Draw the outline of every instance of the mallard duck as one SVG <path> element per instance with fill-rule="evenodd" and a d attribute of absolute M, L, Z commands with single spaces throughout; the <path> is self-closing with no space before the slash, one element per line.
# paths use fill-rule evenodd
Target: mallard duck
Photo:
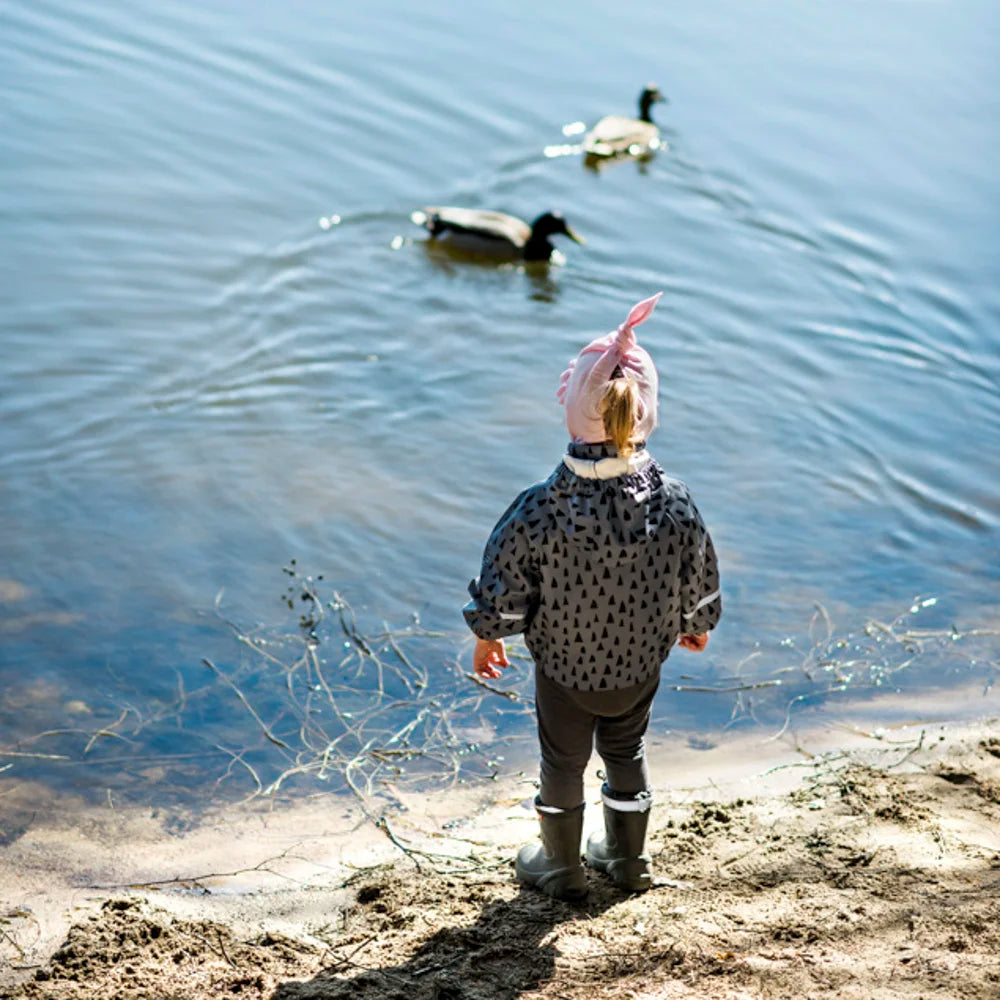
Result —
<path fill-rule="evenodd" d="M 560 212 L 547 212 L 539 216 L 530 224 L 515 216 L 488 210 L 451 207 L 428 207 L 411 215 L 414 222 L 425 227 L 435 241 L 456 249 L 493 256 L 530 261 L 549 261 L 554 249 L 549 237 L 561 234 L 580 244 L 585 242 L 569 225 Z"/>
<path fill-rule="evenodd" d="M 667 101 L 655 84 L 649 83 L 639 95 L 639 119 L 616 115 L 605 116 L 583 138 L 583 149 L 589 157 L 610 157 L 624 155 L 644 155 L 660 147 L 659 129 L 652 120 L 650 112 L 653 104 Z"/>

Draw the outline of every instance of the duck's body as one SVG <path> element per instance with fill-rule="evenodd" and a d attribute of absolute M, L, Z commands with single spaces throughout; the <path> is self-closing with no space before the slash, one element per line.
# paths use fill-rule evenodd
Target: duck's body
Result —
<path fill-rule="evenodd" d="M 530 224 L 515 216 L 495 211 L 454 207 L 428 207 L 412 215 L 413 222 L 425 227 L 435 241 L 458 250 L 510 259 L 522 259 L 528 261 L 548 261 L 555 249 L 549 237 L 561 233 L 578 243 L 584 242 L 570 227 L 559 212 L 546 212 Z"/>
<path fill-rule="evenodd" d="M 603 158 L 628 155 L 637 156 L 647 155 L 661 146 L 659 130 L 651 117 L 651 105 L 666 100 L 655 85 L 650 84 L 641 93 L 639 99 L 639 118 L 617 115 L 605 116 L 584 136 L 583 148 L 587 156 Z"/>

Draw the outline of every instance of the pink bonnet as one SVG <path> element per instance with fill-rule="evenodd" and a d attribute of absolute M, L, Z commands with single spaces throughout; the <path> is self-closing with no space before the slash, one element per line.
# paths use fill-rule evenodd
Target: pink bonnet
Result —
<path fill-rule="evenodd" d="M 585 443 L 600 443 L 607 439 L 600 411 L 600 402 L 608 382 L 619 367 L 623 376 L 633 380 L 639 389 L 640 409 L 637 437 L 641 440 L 647 440 L 657 423 L 658 376 L 650 354 L 637 345 L 634 329 L 651 315 L 663 292 L 659 292 L 633 306 L 627 318 L 618 329 L 589 343 L 570 364 L 562 376 L 557 393 L 558 400 L 565 406 L 567 427 L 573 441 Z"/>

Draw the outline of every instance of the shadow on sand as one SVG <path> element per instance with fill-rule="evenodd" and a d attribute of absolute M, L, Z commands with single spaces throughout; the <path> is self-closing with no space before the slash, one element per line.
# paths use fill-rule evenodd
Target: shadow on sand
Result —
<path fill-rule="evenodd" d="M 512 886 L 510 880 L 497 878 L 471 883 L 448 877 L 433 896 L 452 898 L 448 922 L 425 937 L 419 931 L 429 918 L 446 914 L 423 912 L 420 885 L 411 885 L 411 901 L 399 898 L 399 877 L 383 874 L 375 881 L 357 889 L 358 909 L 364 908 L 364 933 L 356 925 L 353 937 L 362 936 L 362 945 L 351 940 L 337 948 L 338 955 L 309 981 L 280 983 L 271 1000 L 498 1000 L 512 1000 L 538 988 L 553 977 L 559 952 L 558 941 L 572 935 L 572 922 L 586 923 L 629 898 L 594 873 L 588 873 L 590 896 L 583 904 L 575 905 L 555 901 L 535 890 Z M 404 962 L 380 966 L 376 958 L 365 959 L 364 942 L 374 940 L 397 955 L 403 950 L 410 955 Z M 382 920 L 372 920 L 380 912 Z"/>

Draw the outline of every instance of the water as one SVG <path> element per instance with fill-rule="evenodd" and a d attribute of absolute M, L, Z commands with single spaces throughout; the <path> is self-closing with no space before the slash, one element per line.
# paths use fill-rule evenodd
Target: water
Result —
<path fill-rule="evenodd" d="M 214 608 L 241 628 L 288 629 L 283 565 L 325 575 L 369 630 L 412 622 L 446 634 L 420 653 L 432 676 L 462 690 L 454 659 L 468 654 L 458 610 L 487 532 L 517 490 L 551 470 L 565 442 L 554 391 L 567 359 L 591 336 L 615 326 L 632 302 L 663 288 L 664 300 L 641 336 L 660 364 L 662 425 L 652 445 L 661 462 L 689 483 L 715 536 L 723 567 L 727 616 L 704 658 L 672 658 L 667 678 L 723 684 L 755 652 L 762 677 L 803 661 L 817 602 L 845 636 L 916 606 L 919 627 L 995 628 L 1000 620 L 1000 350 L 1000 180 L 999 13 L 990 1 L 748 5 L 732 0 L 697 5 L 560 3 L 524 11 L 477 1 L 438 13 L 391 0 L 364 5 L 138 3 L 6 5 L 0 12 L 3 156 L 0 160 L 0 303 L 0 745 L 80 759 L 91 733 L 129 711 L 147 720 L 184 690 L 206 685 L 205 657 L 235 672 L 249 662 Z M 589 241 L 545 274 L 459 263 L 428 252 L 408 214 L 423 204 L 483 205 L 530 217 L 557 207 Z M 569 143 L 562 126 L 630 109 L 649 78 L 672 99 L 655 109 L 669 147 L 649 163 L 587 171 L 578 155 L 545 156 L 546 147 Z M 183 727 L 145 730 L 116 752 L 151 758 L 227 741 L 230 747 L 261 741 L 257 726 L 229 690 L 219 685 Z M 914 695 L 994 680 L 997 640 L 902 674 Z M 725 721 L 733 696 L 660 698 L 661 723 L 699 730 Z M 6 775 L 101 790 L 109 774 L 8 755 Z M 255 691 L 277 716 L 280 690 L 257 677 Z M 516 715 L 506 729 L 530 737 L 530 721 Z M 489 724 L 489 705 L 458 727 Z M 851 692 L 877 692 L 864 670 Z"/>

